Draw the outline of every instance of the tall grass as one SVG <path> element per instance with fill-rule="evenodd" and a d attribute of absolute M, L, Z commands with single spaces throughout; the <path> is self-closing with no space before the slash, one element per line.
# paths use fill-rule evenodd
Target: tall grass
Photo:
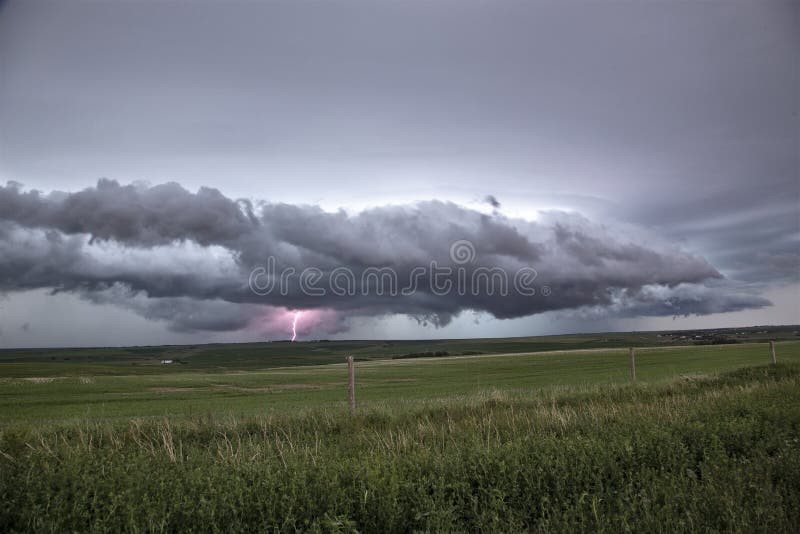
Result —
<path fill-rule="evenodd" d="M 240 418 L 200 417 L 165 419 L 135 419 L 122 423 L 88 421 L 51 428 L 16 426 L 2 428 L 0 436 L 0 531 L 255 531 L 333 531 L 402 532 L 415 530 L 552 531 L 710 530 L 797 531 L 800 513 L 800 365 L 752 368 L 716 377 L 684 379 L 668 384 L 537 391 L 494 391 L 443 400 L 374 406 L 352 418 L 342 410 L 313 410 L 294 415 L 285 414 Z"/>

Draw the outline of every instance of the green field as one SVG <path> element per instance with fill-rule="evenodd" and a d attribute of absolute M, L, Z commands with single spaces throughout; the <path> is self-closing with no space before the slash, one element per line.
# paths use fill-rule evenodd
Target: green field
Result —
<path fill-rule="evenodd" d="M 202 345 L 35 349 L 0 349 L 0 376 L 67 376 L 108 374 L 112 375 L 182 373 L 189 371 L 249 370 L 289 366 L 318 365 L 342 362 L 349 354 L 362 361 L 381 359 L 407 359 L 433 353 L 444 353 L 448 356 L 486 354 L 508 354 L 565 350 L 640 347 L 699 346 L 720 343 L 764 343 L 770 340 L 783 341 L 800 340 L 800 326 L 756 327 L 690 331 L 605 333 L 507 338 L 418 340 L 375 340 L 276 342 Z M 180 362 L 166 368 L 159 363 L 163 358 Z"/>
<path fill-rule="evenodd" d="M 11 368 L 0 380 L 0 425 L 12 423 L 62 423 L 68 420 L 89 420 L 161 416 L 250 415 L 321 408 L 344 409 L 346 404 L 346 367 L 345 363 L 242 370 L 235 367 L 190 370 L 180 364 L 149 366 L 146 373 L 121 375 L 92 374 L 92 364 L 72 363 L 74 375 L 57 376 L 52 373 L 39 373 L 46 364 L 3 363 L 0 368 Z M 629 379 L 628 349 L 588 349 L 576 351 L 383 360 L 357 361 L 357 397 L 360 405 L 406 403 L 474 395 L 493 390 L 520 391 L 627 383 Z M 734 345 L 676 346 L 637 349 L 637 379 L 642 384 L 674 379 L 683 375 L 715 374 L 745 366 L 769 363 L 769 347 L 761 342 Z M 776 344 L 782 362 L 800 362 L 800 341 L 789 341 Z"/>
<path fill-rule="evenodd" d="M 0 531 L 216 530 L 235 531 L 413 531 L 737 530 L 796 531 L 800 518 L 800 347 L 792 328 L 736 334 L 738 343 L 696 344 L 694 338 L 643 333 L 461 341 L 277 343 L 227 346 L 3 351 L 0 358 Z M 356 354 L 357 415 L 348 414 L 344 353 Z M 636 384 L 629 383 L 628 345 L 636 345 Z M 775 339 L 779 365 L 771 367 L 769 347 L 762 338 Z M 158 364 L 165 353 L 187 363 Z M 448 357 L 419 357 L 429 351 L 447 351 Z"/>

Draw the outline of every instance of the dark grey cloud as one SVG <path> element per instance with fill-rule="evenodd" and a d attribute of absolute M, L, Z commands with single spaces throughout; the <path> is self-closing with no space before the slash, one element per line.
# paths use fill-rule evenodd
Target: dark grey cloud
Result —
<path fill-rule="evenodd" d="M 99 180 L 96 187 L 86 189 L 76 194 L 56 193 L 44 196 L 38 191 L 22 192 L 21 184 L 11 183 L 0 191 L 0 209 L 4 218 L 25 227 L 57 229 L 67 234 L 88 234 L 93 239 L 111 239 L 135 246 L 156 246 L 184 240 L 192 240 L 202 245 L 230 243 L 257 223 L 250 204 L 245 201 L 233 202 L 214 189 L 203 188 L 193 195 L 174 182 L 153 187 L 130 185 L 124 187 L 113 180 Z"/>
<path fill-rule="evenodd" d="M 484 202 L 488 204 L 494 208 L 495 209 L 499 209 L 501 206 L 501 204 L 494 195 L 488 195 L 484 198 Z"/>
<path fill-rule="evenodd" d="M 263 321 L 271 314 L 257 305 L 227 302 L 219 300 L 200 300 L 188 297 L 149 298 L 141 292 L 133 291 L 123 283 L 116 283 L 96 291 L 81 291 L 81 297 L 92 303 L 100 305 L 106 304 L 128 309 L 149 320 L 165 322 L 173 332 L 218 331 L 233 331 L 245 329 L 257 321 Z"/>
<path fill-rule="evenodd" d="M 768 299 L 758 296 L 752 288 L 735 283 L 718 282 L 702 286 L 690 284 L 679 284 L 673 287 L 650 286 L 634 289 L 621 289 L 613 291 L 610 304 L 603 306 L 585 306 L 572 311 L 576 316 L 604 318 L 611 317 L 673 316 L 672 317 L 710 314 L 766 307 L 772 305 Z"/>
<path fill-rule="evenodd" d="M 337 310 L 353 315 L 407 314 L 439 326 L 466 310 L 484 311 L 498 318 L 521 317 L 548 311 L 586 308 L 635 310 L 638 315 L 704 314 L 766 306 L 767 300 L 741 292 L 722 299 L 708 282 L 722 277 L 706 260 L 644 234 L 632 236 L 595 223 L 575 213 L 549 212 L 536 221 L 515 220 L 496 214 L 491 216 L 450 203 L 431 201 L 408 206 L 387 206 L 349 215 L 344 212 L 326 212 L 317 207 L 235 201 L 207 187 L 193 194 L 176 184 L 123 186 L 113 181 L 101 180 L 96 187 L 73 193 L 24 191 L 17 183 L 0 188 L 0 288 L 6 292 L 42 288 L 83 294 L 88 300 L 125 306 L 147 318 L 170 321 L 175 330 L 238 330 L 252 323 L 260 307 Z M 520 269 L 536 269 L 536 287 L 547 287 L 548 294 L 527 295 L 486 286 L 461 294 L 454 289 L 442 294 L 434 289 L 430 269 L 417 278 L 418 289 L 410 295 L 389 294 L 390 287 L 361 286 L 366 269 L 391 267 L 401 288 L 411 282 L 414 268 L 427 268 L 432 262 L 454 271 L 443 278 L 457 284 L 457 268 L 463 268 L 469 281 L 478 269 L 500 269 L 510 283 Z M 276 263 L 273 279 L 288 267 L 299 273 L 310 266 L 319 269 L 321 280 L 315 285 L 330 288 L 335 269 L 349 268 L 360 286 L 352 295 L 309 295 L 296 276 L 284 291 L 259 296 L 248 287 L 250 271 L 264 265 L 270 256 Z M 450 248 L 455 243 L 464 242 L 473 256 L 461 264 Z"/>
<path fill-rule="evenodd" d="M 702 249 L 708 258 L 723 269 L 730 278 L 756 283 L 788 283 L 800 281 L 800 175 L 777 185 L 754 184 L 712 194 L 699 192 L 689 197 L 663 199 L 660 205 L 645 208 L 629 207 L 625 211 L 631 219 L 676 242 L 691 243 L 697 248 Z"/>

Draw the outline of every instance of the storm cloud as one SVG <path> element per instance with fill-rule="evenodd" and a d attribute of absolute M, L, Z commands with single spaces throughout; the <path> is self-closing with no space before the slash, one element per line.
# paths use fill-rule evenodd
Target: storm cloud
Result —
<path fill-rule="evenodd" d="M 283 338 L 295 310 L 305 310 L 303 327 L 367 338 L 506 336 L 587 331 L 798 323 L 800 319 L 800 101 L 800 4 L 795 0 L 727 2 L 533 2 L 468 0 L 429 2 L 116 2 L 7 1 L 0 3 L 0 181 L 20 181 L 0 188 L 0 282 L 2 346 L 258 340 L 271 331 Z M 306 268 L 318 286 L 328 287 L 341 268 L 359 280 L 372 269 L 391 269 L 400 284 L 430 262 L 466 275 L 525 272 L 536 294 L 432 291 L 429 273 L 411 294 L 378 294 L 386 279 L 371 277 L 365 294 L 309 296 L 298 279 Z M 252 273 L 274 261 L 275 274 L 297 271 L 285 290 L 258 295 L 248 285 Z"/>
<path fill-rule="evenodd" d="M 650 315 L 707 314 L 767 306 L 769 301 L 745 291 L 734 292 L 711 263 L 633 227 L 614 229 L 575 213 L 545 211 L 535 220 L 511 219 L 494 212 L 491 216 L 453 203 L 437 201 L 374 208 L 354 214 L 324 211 L 319 207 L 233 200 L 208 187 L 193 193 L 174 183 L 151 186 L 100 180 L 96 186 L 75 193 L 27 191 L 15 182 L 0 188 L 0 289 L 7 292 L 44 288 L 59 292 L 73 292 L 92 302 L 122 306 L 152 320 L 166 321 L 175 331 L 243 329 L 256 320 L 268 322 L 273 310 L 319 310 L 355 316 L 406 314 L 442 326 L 465 310 L 488 313 L 497 318 L 517 318 L 554 310 L 587 310 L 591 313 Z M 333 292 L 335 274 L 345 269 L 359 286 L 348 292 Z M 268 294 L 251 289 L 252 273 L 259 272 L 273 289 Z M 528 294 L 509 287 L 519 272 L 527 273 Z M 317 272 L 310 291 L 301 276 L 311 268 Z M 278 290 L 279 276 L 286 272 L 297 275 Z M 466 280 L 483 282 L 458 288 L 459 269 Z M 337 332 L 346 328 L 341 321 L 330 321 L 329 328 Z M 494 285 L 496 274 L 504 277 L 506 286 Z M 454 247 L 468 247 L 461 258 Z M 431 265 L 442 272 L 435 281 Z M 387 272 L 393 273 L 394 281 L 380 277 Z M 413 281 L 413 291 L 399 291 Z"/>

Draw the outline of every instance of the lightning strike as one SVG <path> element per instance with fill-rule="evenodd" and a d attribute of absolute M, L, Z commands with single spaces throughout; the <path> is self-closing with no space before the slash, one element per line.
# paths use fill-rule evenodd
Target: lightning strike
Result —
<path fill-rule="evenodd" d="M 297 335 L 297 324 L 298 320 L 302 313 L 302 312 L 298 311 L 296 312 L 295 312 L 292 324 L 292 336 L 291 340 L 293 343 L 296 339 Z"/>

